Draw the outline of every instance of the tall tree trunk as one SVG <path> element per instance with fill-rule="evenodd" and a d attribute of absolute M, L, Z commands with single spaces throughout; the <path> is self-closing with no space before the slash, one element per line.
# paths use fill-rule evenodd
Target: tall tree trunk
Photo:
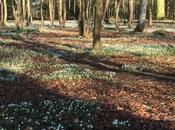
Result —
<path fill-rule="evenodd" d="M 159 19 L 164 19 L 165 17 L 165 0 L 157 0 L 157 11 L 156 18 Z"/>
<path fill-rule="evenodd" d="M 27 25 L 31 24 L 32 23 L 32 19 L 31 8 L 31 4 L 30 0 L 27 0 L 27 5 L 26 3 L 27 7 Z M 40 2 L 41 2 L 41 1 L 40 0 Z"/>
<path fill-rule="evenodd" d="M 123 15 L 124 21 L 124 25 L 126 25 L 126 13 L 125 0 L 122 0 L 122 5 L 123 11 L 124 17 Z"/>
<path fill-rule="evenodd" d="M 79 3 L 80 7 L 79 9 L 80 11 L 79 27 L 79 31 L 81 37 L 82 36 L 86 38 L 89 38 L 90 37 L 90 33 L 89 20 L 89 2 L 91 1 L 83 0 L 78 1 L 81 3 Z"/>
<path fill-rule="evenodd" d="M 146 25 L 146 16 L 147 12 L 148 0 L 140 0 L 140 6 L 139 13 L 139 17 L 137 25 L 134 31 L 137 32 L 143 32 Z"/>
<path fill-rule="evenodd" d="M 66 21 L 67 13 L 66 0 L 64 0 L 63 3 L 63 25 L 65 28 Z"/>
<path fill-rule="evenodd" d="M 129 28 L 132 28 L 133 19 L 134 9 L 134 1 L 133 0 L 129 0 L 129 17 L 128 24 Z"/>
<path fill-rule="evenodd" d="M 151 27 L 152 25 L 152 0 L 148 0 L 148 26 Z"/>
<path fill-rule="evenodd" d="M 119 22 L 120 18 L 119 17 L 119 13 L 121 2 L 121 0 L 115 0 L 115 25 L 116 31 L 119 31 Z"/>
<path fill-rule="evenodd" d="M 13 15 L 15 20 L 16 27 L 19 29 L 22 29 L 24 24 L 23 21 L 24 23 L 23 18 L 22 3 L 22 1 L 20 0 L 12 0 Z"/>
<path fill-rule="evenodd" d="M 4 13 L 3 17 L 4 15 L 3 19 L 3 23 L 1 24 L 6 25 L 7 19 L 7 0 L 3 0 L 3 7 Z"/>
<path fill-rule="evenodd" d="M 40 0 L 40 10 L 41 22 L 41 28 L 43 31 L 44 26 L 44 22 L 43 11 L 43 0 Z"/>
<path fill-rule="evenodd" d="M 101 26 L 103 14 L 103 0 L 95 0 L 95 9 L 94 22 L 93 37 L 93 50 L 98 51 L 102 48 L 101 37 L 100 33 L 101 31 Z"/>
<path fill-rule="evenodd" d="M 49 9 L 50 19 L 51 25 L 53 28 L 54 24 L 54 0 L 49 0 Z"/>
<path fill-rule="evenodd" d="M 23 29 L 26 25 L 26 1 L 24 0 L 22 0 L 22 22 L 23 20 L 22 25 L 23 23 L 22 27 L 23 25 Z"/>
<path fill-rule="evenodd" d="M 1 7 L 0 11 L 1 15 L 0 26 L 4 25 L 3 24 L 4 14 L 4 9 L 3 0 L 0 0 L 0 9 Z"/>
<path fill-rule="evenodd" d="M 63 0 L 58 0 L 58 9 L 59 21 L 60 27 L 63 28 L 64 27 L 63 22 Z"/>
<path fill-rule="evenodd" d="M 109 6 L 110 0 L 102 0 L 103 2 L 103 10 L 102 23 L 104 21 L 105 17 L 107 11 Z"/>

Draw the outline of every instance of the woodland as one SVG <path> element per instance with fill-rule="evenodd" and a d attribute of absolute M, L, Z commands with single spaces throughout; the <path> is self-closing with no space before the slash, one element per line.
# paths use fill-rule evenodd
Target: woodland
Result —
<path fill-rule="evenodd" d="M 0 130 L 175 130 L 175 0 L 0 0 Z"/>

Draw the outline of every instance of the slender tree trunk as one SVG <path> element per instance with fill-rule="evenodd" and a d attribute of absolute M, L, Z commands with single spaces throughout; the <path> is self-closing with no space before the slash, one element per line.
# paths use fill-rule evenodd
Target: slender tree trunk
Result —
<path fill-rule="evenodd" d="M 64 28 L 63 21 L 63 0 L 58 0 L 58 11 L 59 19 L 59 23 L 61 28 Z"/>
<path fill-rule="evenodd" d="M 3 24 L 4 14 L 4 7 L 3 2 L 4 1 L 0 0 L 0 9 L 1 7 L 0 11 L 1 15 L 0 26 L 4 25 Z"/>
<path fill-rule="evenodd" d="M 157 11 L 156 18 L 159 19 L 164 19 L 165 17 L 165 0 L 157 0 Z"/>
<path fill-rule="evenodd" d="M 129 0 L 129 17 L 128 24 L 129 28 L 132 28 L 133 19 L 134 9 L 134 1 L 133 0 Z"/>
<path fill-rule="evenodd" d="M 49 9 L 50 19 L 51 25 L 53 28 L 54 24 L 54 0 L 49 0 Z"/>
<path fill-rule="evenodd" d="M 107 11 L 109 6 L 110 0 L 102 0 L 103 2 L 103 11 L 102 22 L 104 21 L 105 17 Z M 102 25 L 103 25 L 104 24 L 102 24 Z"/>
<path fill-rule="evenodd" d="M 152 0 L 148 0 L 148 26 L 151 27 L 152 25 Z"/>
<path fill-rule="evenodd" d="M 4 15 L 3 19 L 3 23 L 1 24 L 6 25 L 7 19 L 7 0 L 3 0 L 3 7 L 4 13 L 3 17 Z"/>
<path fill-rule="evenodd" d="M 126 25 L 126 9 L 125 4 L 125 0 L 122 0 L 123 13 L 124 14 L 123 19 L 124 17 L 124 25 Z"/>
<path fill-rule="evenodd" d="M 66 21 L 67 13 L 66 0 L 64 0 L 63 3 L 63 24 L 65 28 Z"/>
<path fill-rule="evenodd" d="M 43 11 L 43 0 L 40 0 L 40 9 L 41 21 L 41 28 L 43 31 L 44 26 L 44 22 Z"/>
<path fill-rule="evenodd" d="M 23 18 L 22 3 L 22 1 L 20 0 L 12 0 L 13 16 L 14 14 L 15 23 L 18 29 L 22 29 L 24 24 L 23 25 L 23 21 L 24 23 Z"/>
<path fill-rule="evenodd" d="M 31 24 L 32 22 L 32 18 L 31 9 L 31 5 L 30 0 L 27 0 L 27 5 L 26 3 L 27 7 L 27 25 Z"/>
<path fill-rule="evenodd" d="M 101 40 L 101 36 L 100 34 L 101 30 L 101 26 L 103 14 L 103 0 L 96 0 L 95 3 L 95 8 L 94 23 L 93 38 L 93 50 L 98 51 L 102 48 L 102 43 L 100 42 Z"/>
<path fill-rule="evenodd" d="M 134 31 L 137 32 L 143 32 L 146 25 L 146 17 L 148 2 L 148 0 L 140 0 L 140 6 L 139 13 L 139 17 L 137 25 Z"/>
<path fill-rule="evenodd" d="M 79 26 L 79 30 L 80 36 L 82 36 L 86 38 L 89 38 L 90 37 L 90 33 L 89 20 L 89 14 L 88 16 L 89 12 L 89 2 L 91 1 L 83 0 L 78 1 L 80 2 L 81 7 L 79 8 L 80 12 Z"/>
<path fill-rule="evenodd" d="M 26 26 L 26 1 L 24 0 L 22 0 L 22 18 L 23 24 L 22 22 L 23 26 L 22 24 L 23 28 Z"/>
<path fill-rule="evenodd" d="M 121 2 L 121 0 L 115 0 L 115 23 L 116 31 L 119 31 L 119 24 L 120 18 L 119 17 L 119 13 Z"/>

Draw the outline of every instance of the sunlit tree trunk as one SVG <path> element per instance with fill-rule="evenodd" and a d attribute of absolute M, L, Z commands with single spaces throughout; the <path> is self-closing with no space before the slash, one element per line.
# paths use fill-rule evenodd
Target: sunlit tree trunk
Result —
<path fill-rule="evenodd" d="M 121 2 L 121 0 L 115 0 L 115 27 L 118 32 L 119 28 L 119 24 L 120 18 L 119 17 L 119 13 Z"/>
<path fill-rule="evenodd" d="M 32 23 L 32 19 L 31 8 L 31 4 L 30 0 L 27 0 L 27 25 L 28 25 Z"/>
<path fill-rule="evenodd" d="M 152 0 L 148 0 L 148 26 L 151 27 L 152 25 Z"/>
<path fill-rule="evenodd" d="M 79 5 L 80 5 L 79 10 L 80 14 L 79 23 L 79 30 L 80 36 L 82 36 L 86 38 L 89 38 L 91 34 L 90 32 L 89 21 L 89 2 L 91 1 L 83 0 L 78 1 L 80 2 Z"/>
<path fill-rule="evenodd" d="M 137 25 L 134 31 L 137 32 L 143 32 L 146 25 L 146 17 L 148 2 L 148 0 L 140 0 L 140 6 L 139 13 L 139 17 Z"/>
<path fill-rule="evenodd" d="M 3 7 L 4 9 L 3 2 L 4 1 L 0 0 L 0 9 L 1 17 L 0 26 L 4 25 L 3 24 L 4 12 L 4 11 Z"/>
<path fill-rule="evenodd" d="M 12 0 L 13 15 L 15 20 L 15 23 L 18 29 L 20 29 L 24 28 L 24 24 L 23 13 L 22 7 L 23 1 L 19 0 Z"/>
<path fill-rule="evenodd" d="M 64 28 L 65 27 L 66 17 L 66 0 L 58 0 L 58 9 L 59 23 L 61 28 Z"/>
<path fill-rule="evenodd" d="M 7 19 L 7 0 L 3 0 L 3 12 L 4 10 L 3 14 L 4 13 L 3 17 L 4 15 L 3 19 L 3 23 L 1 24 L 6 25 Z"/>
<path fill-rule="evenodd" d="M 45 28 L 44 27 L 44 23 L 43 10 L 43 0 L 40 0 L 40 10 L 41 22 L 41 29 Z"/>
<path fill-rule="evenodd" d="M 93 37 L 93 50 L 97 51 L 101 50 L 102 46 L 101 39 L 100 31 L 101 33 L 101 26 L 103 14 L 103 0 L 95 0 L 95 7 L 94 22 Z"/>
<path fill-rule="evenodd" d="M 131 28 L 132 28 L 133 19 L 134 9 L 134 0 L 129 0 L 129 14 L 128 27 Z"/>
<path fill-rule="evenodd" d="M 66 21 L 67 13 L 66 0 L 64 0 L 63 3 L 63 24 L 65 28 Z"/>
<path fill-rule="evenodd" d="M 164 19 L 165 17 L 165 0 L 157 0 L 157 11 L 156 18 L 159 19 Z"/>
<path fill-rule="evenodd" d="M 59 23 L 61 28 L 63 28 L 64 27 L 63 22 L 63 0 L 58 0 L 58 9 Z"/>
<path fill-rule="evenodd" d="M 24 24 L 21 26 L 25 27 L 26 25 L 26 0 L 22 0 L 22 22 L 23 20 L 22 24 Z"/>
<path fill-rule="evenodd" d="M 54 25 L 54 8 L 55 10 L 54 5 L 54 0 L 49 0 L 49 8 L 50 20 L 52 28 Z"/>
<path fill-rule="evenodd" d="M 103 2 L 103 8 L 102 21 L 102 25 L 101 23 L 102 29 L 104 28 L 103 24 L 106 14 L 107 11 L 109 6 L 110 0 L 102 0 Z"/>

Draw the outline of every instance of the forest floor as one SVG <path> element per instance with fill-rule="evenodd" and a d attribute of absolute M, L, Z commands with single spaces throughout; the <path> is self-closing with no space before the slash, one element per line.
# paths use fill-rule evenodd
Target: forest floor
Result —
<path fill-rule="evenodd" d="M 147 32 L 143 34 L 124 31 L 118 32 L 111 30 L 102 32 L 102 38 L 103 48 L 100 53 L 91 52 L 92 44 L 92 39 L 84 39 L 78 36 L 78 29 L 72 28 L 61 30 L 52 29 L 42 32 L 35 30 L 24 30 L 20 31 L 8 28 L 0 32 L 0 129 L 24 129 L 28 130 L 32 129 L 65 130 L 93 130 L 91 129 L 100 130 L 175 130 L 175 32 L 171 31 L 165 31 Z"/>

